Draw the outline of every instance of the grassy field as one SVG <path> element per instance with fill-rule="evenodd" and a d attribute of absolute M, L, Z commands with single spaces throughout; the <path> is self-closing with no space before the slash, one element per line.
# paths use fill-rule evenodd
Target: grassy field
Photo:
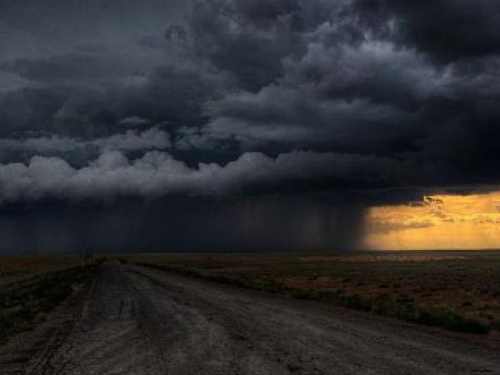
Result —
<path fill-rule="evenodd" d="M 371 312 L 423 324 L 444 327 L 451 330 L 482 334 L 500 330 L 500 252 L 451 252 L 387 252 L 326 255 L 146 255 L 124 257 L 126 261 L 149 265 L 215 281 L 261 290 L 286 294 L 294 297 L 328 302 L 337 305 Z"/>
<path fill-rule="evenodd" d="M 0 258 L 0 344 L 4 343 L 10 337 L 18 333 L 34 327 L 44 316 L 72 294 L 74 290 L 90 280 L 92 273 L 92 266 L 81 267 L 78 257 L 45 257 L 43 258 Z"/>
<path fill-rule="evenodd" d="M 80 265 L 80 258 L 73 256 L 47 256 L 43 257 L 0 257 L 0 288 L 7 286 L 10 284 L 33 277 L 78 266 Z"/>

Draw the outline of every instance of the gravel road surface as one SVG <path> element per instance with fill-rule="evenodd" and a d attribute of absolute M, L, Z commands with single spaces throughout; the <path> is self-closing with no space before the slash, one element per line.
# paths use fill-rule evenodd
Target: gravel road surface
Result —
<path fill-rule="evenodd" d="M 86 299 L 80 317 L 66 336 L 55 346 L 32 359 L 24 371 L 29 374 L 208 374 L 414 374 L 500 374 L 500 353 L 456 339 L 422 332 L 405 323 L 378 318 L 367 314 L 332 308 L 321 304 L 271 296 L 255 292 L 184 277 L 139 266 L 108 262 L 101 266 L 96 279 Z"/>

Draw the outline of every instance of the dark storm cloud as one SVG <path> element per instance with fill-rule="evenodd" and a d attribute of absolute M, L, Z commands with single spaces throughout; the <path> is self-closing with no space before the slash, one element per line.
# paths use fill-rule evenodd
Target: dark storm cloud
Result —
<path fill-rule="evenodd" d="M 92 2 L 86 15 L 81 3 L 73 6 L 54 0 L 55 10 L 67 18 L 56 30 L 69 30 L 74 23 L 75 42 L 47 27 L 53 17 L 41 9 L 38 24 L 25 22 L 22 32 L 14 20 L 27 20 L 32 12 L 8 3 L 0 3 L 9 21 L 0 26 L 7 38 L 0 44 L 15 51 L 0 57 L 0 68 L 5 75 L 16 74 L 24 87 L 17 88 L 0 92 L 0 137 L 4 138 L 2 158 L 7 161 L 0 168 L 0 194 L 4 202 L 60 197 L 74 199 L 138 195 L 148 197 L 172 193 L 207 195 L 259 190 L 335 188 L 499 182 L 498 165 L 500 158 L 500 114 L 496 109 L 500 96 L 500 6 L 493 0 L 468 1 L 316 0 L 193 0 L 173 7 L 127 2 L 117 15 L 106 10 L 110 7 L 118 12 L 117 2 Z M 95 145 L 131 130 L 136 138 L 152 127 L 159 131 L 153 136 L 173 138 L 170 153 L 149 152 L 167 147 L 138 147 L 132 155 Z M 59 150 L 76 141 L 82 157 L 77 161 Z M 27 39 L 26 48 L 14 47 L 21 37 Z M 51 38 L 60 39 L 60 46 L 47 40 Z M 98 151 L 83 151 L 89 145 Z"/>
<path fill-rule="evenodd" d="M 126 83 L 108 82 L 91 82 L 83 78 L 76 84 L 65 83 L 49 85 L 28 87 L 12 92 L 0 93 L 0 120 L 2 124 L 0 134 L 5 137 L 20 137 L 23 133 L 58 134 L 65 136 L 101 137 L 124 131 L 124 127 L 141 126 L 145 123 L 169 125 L 174 128 L 187 125 L 194 126 L 203 124 L 202 105 L 203 101 L 213 97 L 221 90 L 221 85 L 216 76 L 209 73 L 205 74 L 195 67 L 179 66 L 161 67 L 136 81 L 132 79 Z M 62 73 L 55 68 L 54 73 L 60 77 Z M 46 77 L 42 80 L 50 80 L 55 77 Z M 133 122 L 133 118 L 142 120 Z M 37 82 L 43 79 L 37 77 Z"/>
<path fill-rule="evenodd" d="M 98 156 L 101 152 L 120 151 L 128 153 L 144 152 L 150 150 L 163 150 L 171 148 L 171 141 L 168 133 L 156 127 L 154 127 L 141 132 L 136 130 L 128 130 L 122 134 L 117 134 L 104 138 L 100 138 L 88 140 L 55 136 L 34 138 L 18 139 L 0 139 L 0 161 L 4 163 L 9 161 L 20 160 L 27 162 L 33 157 L 39 155 L 52 156 L 57 155 L 66 159 L 67 161 L 79 164 L 87 164 L 89 158 Z"/>
<path fill-rule="evenodd" d="M 362 22 L 379 30 L 384 30 L 389 37 L 406 47 L 414 47 L 444 62 L 468 58 L 483 57 L 491 55 L 497 55 L 500 51 L 500 3 L 495 0 L 479 0 L 475 1 L 461 0 L 424 0 L 420 1 L 376 0 L 354 0 L 355 13 L 359 11 Z"/>
<path fill-rule="evenodd" d="M 129 197 L 138 196 L 146 198 L 159 197 L 166 194 L 179 194 L 186 193 L 196 196 L 221 195 L 257 189 L 267 186 L 278 188 L 283 184 L 311 184 L 318 180 L 327 179 L 339 187 L 353 187 L 358 188 L 390 185 L 406 177 L 409 165 L 395 160 L 366 156 L 308 152 L 296 152 L 280 154 L 275 160 L 260 153 L 245 153 L 236 160 L 225 165 L 200 163 L 196 168 L 192 168 L 168 154 L 156 151 L 148 152 L 142 157 L 131 161 L 120 151 L 105 151 L 96 160 L 81 168 L 74 168 L 62 158 L 34 156 L 27 165 L 20 163 L 12 163 L 0 166 L 0 203 L 9 203 L 23 201 L 33 201 L 49 198 L 67 198 L 74 201 L 99 199 L 112 200 L 116 197 Z"/>
<path fill-rule="evenodd" d="M 113 79 L 137 75 L 146 74 L 143 66 L 142 68 L 137 67 L 129 61 L 108 53 L 72 53 L 67 55 L 53 56 L 47 59 L 21 58 L 6 61 L 0 64 L 0 69 L 6 72 L 13 73 L 26 80 L 45 83 L 53 83 L 76 82 L 81 81 L 88 82 Z"/>
<path fill-rule="evenodd" d="M 425 184 L 494 181 L 499 180 L 496 165 L 500 157 L 499 151 L 494 145 L 499 137 L 499 116 L 492 106 L 499 98 L 497 43 L 500 39 L 495 19 L 500 15 L 497 3 L 485 1 L 475 3 L 443 1 L 427 2 L 356 1 L 337 12 L 331 12 L 327 18 L 319 19 L 313 28 L 294 37 L 294 50 L 281 60 L 282 71 L 273 82 L 255 92 L 244 91 L 229 94 L 219 100 L 208 102 L 206 107 L 211 119 L 205 130 L 216 137 L 235 137 L 252 149 L 265 148 L 266 144 L 286 143 L 293 147 L 302 147 L 340 152 L 381 155 L 414 161 L 414 184 Z M 472 44 L 475 37 L 483 40 Z"/>

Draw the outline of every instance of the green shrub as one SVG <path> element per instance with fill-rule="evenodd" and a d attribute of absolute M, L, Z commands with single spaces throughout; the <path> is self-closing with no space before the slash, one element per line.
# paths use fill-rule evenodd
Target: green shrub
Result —
<path fill-rule="evenodd" d="M 13 321 L 9 319 L 6 315 L 2 314 L 0 314 L 0 343 L 3 343 L 10 333 L 12 331 L 13 327 Z"/>
<path fill-rule="evenodd" d="M 420 323 L 433 326 L 441 326 L 451 330 L 471 333 L 484 334 L 490 332 L 490 327 L 488 323 L 481 320 L 462 316 L 448 309 L 434 309 L 434 310 L 421 311 L 418 321 Z"/>
<path fill-rule="evenodd" d="M 496 320 L 492 322 L 491 321 L 490 327 L 491 325 L 491 329 L 498 331 L 500 331 L 500 320 Z"/>
<path fill-rule="evenodd" d="M 342 306 L 352 308 L 354 309 L 368 312 L 372 310 L 372 301 L 369 299 L 362 296 L 358 294 L 354 294 L 352 295 L 343 295 L 339 296 L 339 300 Z"/>

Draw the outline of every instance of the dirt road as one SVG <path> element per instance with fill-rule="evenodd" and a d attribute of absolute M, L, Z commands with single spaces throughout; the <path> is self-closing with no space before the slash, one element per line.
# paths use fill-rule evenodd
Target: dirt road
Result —
<path fill-rule="evenodd" d="M 143 267 L 116 263 L 102 264 L 97 278 L 85 303 L 81 317 L 67 336 L 53 349 L 45 352 L 30 363 L 28 373 L 35 374 L 249 374 L 466 374 L 490 373 L 500 374 L 500 354 L 448 338 L 420 332 L 403 323 L 390 321 L 355 312 L 331 309 L 322 305 L 294 300 L 270 297 L 249 291 L 177 276 Z"/>

